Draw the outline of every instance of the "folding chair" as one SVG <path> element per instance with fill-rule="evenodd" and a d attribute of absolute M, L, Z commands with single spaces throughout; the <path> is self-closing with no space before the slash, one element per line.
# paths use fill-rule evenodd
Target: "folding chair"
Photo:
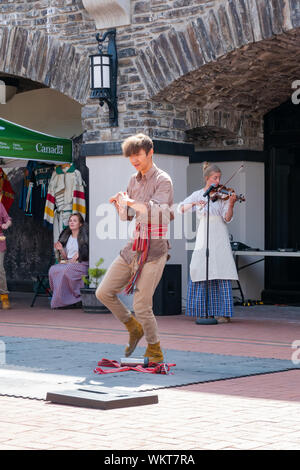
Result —
<path fill-rule="evenodd" d="M 50 298 L 52 295 L 51 296 L 51 291 L 49 283 L 48 272 L 50 268 L 54 263 L 55 265 L 55 259 L 54 252 L 47 268 L 47 272 L 35 272 L 33 275 L 34 280 L 34 284 L 33 289 L 35 294 L 32 300 L 31 307 L 33 307 L 37 297 L 46 297 Z"/>
<path fill-rule="evenodd" d="M 37 273 L 33 276 L 35 277 L 34 286 L 34 292 L 35 292 L 34 296 L 32 300 L 31 307 L 33 307 L 37 297 L 51 297 L 51 292 L 49 284 L 48 273 Z"/>
<path fill-rule="evenodd" d="M 241 295 L 241 303 L 243 304 L 245 301 L 244 295 L 242 289 L 241 285 L 239 281 L 239 280 L 234 281 L 237 283 L 237 287 L 232 287 L 232 290 L 239 290 L 239 291 Z"/>

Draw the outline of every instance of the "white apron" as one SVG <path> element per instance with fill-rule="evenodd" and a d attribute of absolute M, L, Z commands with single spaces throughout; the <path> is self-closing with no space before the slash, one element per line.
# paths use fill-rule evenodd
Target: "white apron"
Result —
<path fill-rule="evenodd" d="M 238 276 L 234 259 L 232 253 L 227 226 L 221 215 L 210 215 L 209 222 L 209 280 L 218 279 L 237 280 Z M 207 224 L 206 212 L 200 218 L 195 247 L 192 257 L 190 267 L 190 275 L 192 282 L 202 281 L 206 281 L 206 268 Z"/>

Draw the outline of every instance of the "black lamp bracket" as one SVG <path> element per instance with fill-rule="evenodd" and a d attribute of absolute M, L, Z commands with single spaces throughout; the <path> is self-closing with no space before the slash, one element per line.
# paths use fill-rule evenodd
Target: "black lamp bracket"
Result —
<path fill-rule="evenodd" d="M 118 117 L 117 94 L 117 84 L 118 62 L 116 43 L 116 29 L 111 29 L 100 36 L 100 32 L 96 34 L 96 39 L 98 43 L 98 48 L 100 53 L 104 52 L 103 51 L 103 45 L 104 41 L 108 38 L 107 54 L 111 55 L 111 85 L 110 90 L 94 90 L 92 98 L 98 98 L 100 106 L 103 106 L 106 101 L 109 109 L 109 117 L 110 125 L 114 127 L 118 127 Z"/>

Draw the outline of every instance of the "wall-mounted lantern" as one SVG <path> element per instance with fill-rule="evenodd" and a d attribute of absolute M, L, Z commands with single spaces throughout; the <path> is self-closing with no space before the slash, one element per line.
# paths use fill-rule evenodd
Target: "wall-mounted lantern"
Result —
<path fill-rule="evenodd" d="M 104 33 L 101 38 L 99 33 L 95 36 L 98 43 L 99 54 L 90 55 L 90 85 L 91 91 L 90 98 L 99 99 L 100 106 L 103 106 L 106 101 L 109 108 L 109 117 L 110 125 L 114 127 L 118 126 L 117 90 L 117 80 L 118 62 L 116 44 L 116 29 L 112 29 Z M 107 53 L 103 53 L 103 44 L 107 37 L 108 39 Z"/>

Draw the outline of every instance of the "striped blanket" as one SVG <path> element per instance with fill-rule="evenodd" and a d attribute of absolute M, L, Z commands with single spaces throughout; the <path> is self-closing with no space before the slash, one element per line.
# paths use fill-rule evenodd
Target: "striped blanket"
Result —
<path fill-rule="evenodd" d="M 69 214 L 74 213 L 80 213 L 85 220 L 86 212 L 86 205 L 84 189 L 82 178 L 80 172 L 72 165 L 66 173 L 59 167 L 54 171 L 49 184 L 44 211 L 44 219 L 47 223 L 52 224 L 54 223 L 55 208 L 58 211 L 67 211 Z"/>

